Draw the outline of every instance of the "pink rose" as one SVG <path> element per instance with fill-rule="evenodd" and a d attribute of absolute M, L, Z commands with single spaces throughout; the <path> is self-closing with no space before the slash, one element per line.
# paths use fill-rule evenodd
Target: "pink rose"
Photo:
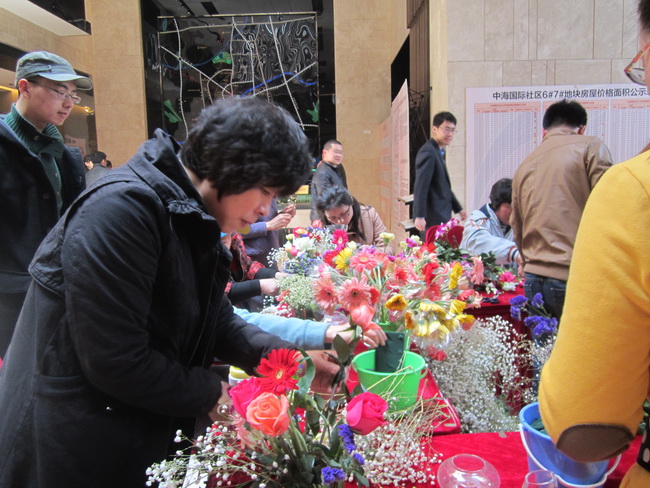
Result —
<path fill-rule="evenodd" d="M 251 401 L 257 397 L 263 391 L 260 385 L 257 377 L 251 377 L 240 382 L 229 390 L 229 394 L 232 400 L 233 407 L 241 417 L 246 418 L 247 409 Z"/>
<path fill-rule="evenodd" d="M 370 392 L 365 392 L 351 399 L 346 408 L 347 411 L 346 420 L 351 429 L 362 435 L 366 435 L 374 430 L 378 427 L 386 424 L 384 414 L 387 410 L 388 406 L 387 402 L 379 396 Z"/>
<path fill-rule="evenodd" d="M 289 428 L 290 418 L 288 415 L 289 401 L 285 395 L 278 396 L 270 392 L 261 393 L 261 394 L 249 403 L 247 411 L 246 418 L 252 427 L 262 432 L 263 434 L 275 437 L 285 432 Z"/>

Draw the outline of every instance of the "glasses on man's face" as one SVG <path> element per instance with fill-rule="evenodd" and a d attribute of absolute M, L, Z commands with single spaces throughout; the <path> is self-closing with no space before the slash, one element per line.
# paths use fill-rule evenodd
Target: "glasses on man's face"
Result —
<path fill-rule="evenodd" d="M 72 101 L 76 105 L 81 102 L 81 98 L 78 96 L 63 92 L 44 84 L 34 80 L 29 80 L 30 82 L 35 84 L 46 88 L 56 93 L 58 97 L 62 100 L 67 101 Z"/>
<path fill-rule="evenodd" d="M 633 67 L 643 57 L 646 52 L 650 47 L 650 41 L 641 49 L 624 70 L 625 74 L 629 77 L 630 80 L 637 84 L 641 85 L 645 85 L 645 69 L 642 67 Z"/>
<path fill-rule="evenodd" d="M 352 206 L 348 206 L 347 210 L 338 216 L 334 216 L 326 215 L 327 219 L 332 223 L 344 223 L 347 218 L 349 215 L 352 208 Z"/>
<path fill-rule="evenodd" d="M 445 126 L 443 129 L 446 133 L 450 134 L 454 134 L 458 131 L 456 130 L 458 129 Z"/>

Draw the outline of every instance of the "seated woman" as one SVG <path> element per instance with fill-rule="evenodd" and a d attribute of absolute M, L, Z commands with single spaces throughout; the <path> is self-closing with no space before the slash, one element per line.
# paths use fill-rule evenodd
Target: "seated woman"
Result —
<path fill-rule="evenodd" d="M 362 245 L 373 245 L 389 254 L 394 254 L 393 246 L 389 243 L 384 250 L 384 242 L 379 234 L 387 232 L 386 228 L 376 210 L 370 206 L 362 205 L 344 188 L 340 186 L 333 186 L 326 189 L 319 195 L 316 208 L 322 222 L 325 226 L 335 224 L 347 226 L 349 239 Z"/>
<path fill-rule="evenodd" d="M 264 295 L 276 296 L 279 292 L 278 279 L 285 274 L 271 268 L 267 268 L 262 264 L 251 259 L 247 254 L 242 236 L 237 231 L 222 237 L 222 241 L 232 254 L 232 260 L 230 264 L 230 278 L 225 291 L 232 303 L 237 306 L 249 309 L 246 302 L 250 299 Z"/>

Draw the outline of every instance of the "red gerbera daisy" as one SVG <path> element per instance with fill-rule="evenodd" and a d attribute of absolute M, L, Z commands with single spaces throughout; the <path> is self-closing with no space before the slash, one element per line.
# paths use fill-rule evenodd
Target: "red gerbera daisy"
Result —
<path fill-rule="evenodd" d="M 336 229 L 332 235 L 332 241 L 336 248 L 336 250 L 340 250 L 347 244 L 348 240 L 347 232 L 342 229 Z"/>
<path fill-rule="evenodd" d="M 358 253 L 352 256 L 350 260 L 350 267 L 357 271 L 357 272 L 362 273 L 365 271 L 371 271 L 379 265 L 379 261 L 375 255 L 367 250 L 363 250 Z"/>
<path fill-rule="evenodd" d="M 298 380 L 296 377 L 298 370 L 298 351 L 287 349 L 274 349 L 264 358 L 260 362 L 256 372 L 260 375 L 259 381 L 261 388 L 266 392 L 270 392 L 279 395 L 285 394 L 287 390 L 294 389 L 298 389 Z"/>

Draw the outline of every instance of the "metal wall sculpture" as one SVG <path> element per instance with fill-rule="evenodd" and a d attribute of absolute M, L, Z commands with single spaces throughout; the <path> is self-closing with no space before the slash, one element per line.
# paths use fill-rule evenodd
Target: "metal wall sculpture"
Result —
<path fill-rule="evenodd" d="M 291 113 L 310 139 L 314 151 L 319 144 L 318 123 L 318 51 L 316 13 L 287 13 L 238 16 L 178 17 L 160 17 L 158 35 L 158 63 L 165 130 L 181 141 L 185 139 L 193 120 L 201 109 L 219 98 L 235 96 L 256 96 L 266 98 L 282 106 Z"/>

